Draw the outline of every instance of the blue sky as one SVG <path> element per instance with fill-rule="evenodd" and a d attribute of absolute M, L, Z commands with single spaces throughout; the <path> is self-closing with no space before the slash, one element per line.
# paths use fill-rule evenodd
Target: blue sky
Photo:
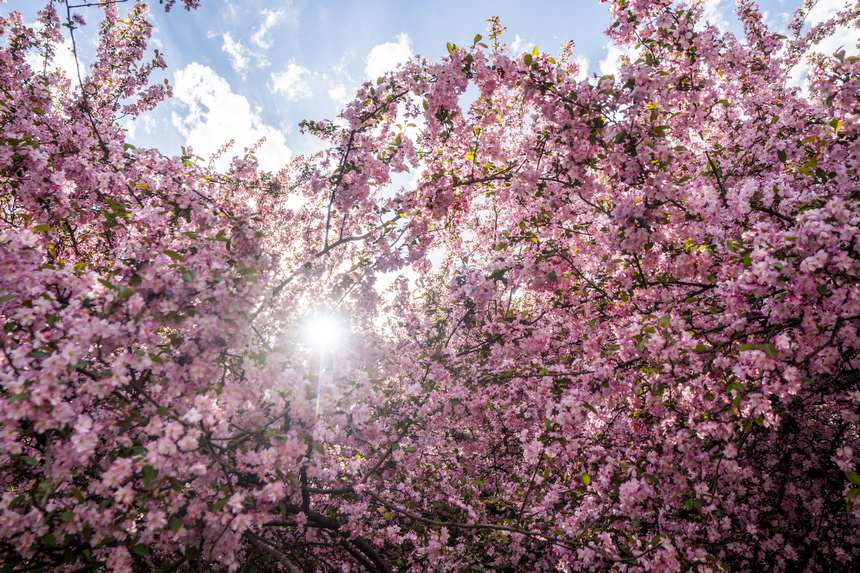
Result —
<path fill-rule="evenodd" d="M 418 54 L 434 59 L 444 55 L 447 41 L 466 46 L 476 33 L 486 34 L 486 18 L 498 14 L 508 29 L 506 40 L 514 53 L 529 50 L 533 44 L 556 54 L 566 40 L 576 41 L 576 53 L 591 74 L 600 74 L 612 67 L 619 51 L 608 45 L 603 33 L 609 24 L 608 8 L 596 0 L 539 1 L 441 0 L 436 2 L 269 0 L 205 0 L 199 10 L 189 13 L 175 8 L 169 15 L 156 8 L 152 13 L 155 29 L 153 42 L 164 54 L 169 66 L 166 76 L 175 85 L 175 98 L 130 126 L 130 140 L 138 145 L 156 147 L 174 155 L 183 144 L 191 144 L 199 155 L 207 156 L 233 136 L 239 150 L 265 135 L 266 142 L 257 154 L 264 168 L 274 168 L 290 155 L 313 149 L 315 141 L 298 133 L 297 123 L 303 118 L 332 118 L 361 82 L 388 69 L 407 56 Z M 704 0 L 709 18 L 724 28 L 737 29 L 732 0 Z M 782 27 L 800 0 L 766 0 L 761 3 L 771 23 Z M 84 66 L 94 52 L 92 29 L 99 16 L 97 8 L 79 9 L 90 22 L 90 31 L 82 31 L 81 49 Z M 10 0 L 1 10 L 20 10 L 30 22 L 43 0 Z M 846 0 L 820 0 L 828 13 Z"/>

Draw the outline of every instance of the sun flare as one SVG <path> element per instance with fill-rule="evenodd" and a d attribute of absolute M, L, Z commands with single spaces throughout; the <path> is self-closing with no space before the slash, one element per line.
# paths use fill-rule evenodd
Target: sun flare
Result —
<path fill-rule="evenodd" d="M 345 329 L 343 322 L 339 317 L 327 312 L 319 312 L 309 317 L 303 328 L 303 339 L 307 345 L 316 351 L 322 353 L 330 350 L 340 345 L 344 339 Z"/>

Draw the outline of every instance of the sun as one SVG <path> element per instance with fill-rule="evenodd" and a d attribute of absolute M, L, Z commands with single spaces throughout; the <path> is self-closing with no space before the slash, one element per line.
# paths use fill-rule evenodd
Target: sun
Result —
<path fill-rule="evenodd" d="M 303 330 L 303 341 L 315 351 L 322 353 L 337 347 L 342 342 L 345 332 L 345 328 L 341 320 L 335 315 L 329 312 L 320 311 L 310 316 L 305 323 Z"/>

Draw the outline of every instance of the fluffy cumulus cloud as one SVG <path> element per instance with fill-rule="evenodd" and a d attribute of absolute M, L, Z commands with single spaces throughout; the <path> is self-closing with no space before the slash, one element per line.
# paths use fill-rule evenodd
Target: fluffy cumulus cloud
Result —
<path fill-rule="evenodd" d="M 624 53 L 623 49 L 614 43 L 611 43 L 606 46 L 607 52 L 605 57 L 599 63 L 599 68 L 601 75 L 617 74 L 621 65 L 621 58 Z"/>
<path fill-rule="evenodd" d="M 227 166 L 231 157 L 242 154 L 245 148 L 254 147 L 261 138 L 266 139 L 256 152 L 261 168 L 269 170 L 276 170 L 284 165 L 291 155 L 282 132 L 266 124 L 262 119 L 258 109 L 254 109 L 245 97 L 233 92 L 228 82 L 207 66 L 195 62 L 176 72 L 174 82 L 175 99 L 185 111 L 183 115 L 173 112 L 172 123 L 185 139 L 185 144 L 193 148 L 195 154 L 206 157 L 211 155 L 233 138 L 235 143 L 228 153 L 216 162 L 216 167 L 222 169 Z"/>
<path fill-rule="evenodd" d="M 311 86 L 312 73 L 306 68 L 291 61 L 283 71 L 279 72 L 273 73 L 271 77 L 270 89 L 274 92 L 283 95 L 290 101 L 294 101 L 312 96 L 313 92 Z"/>
<path fill-rule="evenodd" d="M 396 42 L 388 42 L 376 45 L 369 52 L 366 60 L 365 73 L 368 78 L 373 79 L 377 78 L 385 73 L 393 70 L 400 64 L 405 62 L 412 56 L 411 43 L 409 36 L 405 33 L 400 33 Z"/>

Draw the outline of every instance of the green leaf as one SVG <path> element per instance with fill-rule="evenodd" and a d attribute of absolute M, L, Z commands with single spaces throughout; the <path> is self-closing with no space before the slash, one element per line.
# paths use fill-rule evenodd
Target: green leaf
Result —
<path fill-rule="evenodd" d="M 168 522 L 168 527 L 170 531 L 174 533 L 178 532 L 181 528 L 183 524 L 182 519 L 178 516 L 172 516 Z"/>
<path fill-rule="evenodd" d="M 850 482 L 854 483 L 856 485 L 860 486 L 860 475 L 853 471 L 848 471 L 847 473 L 846 471 L 846 476 Z"/>
<path fill-rule="evenodd" d="M 40 225 L 36 225 L 31 229 L 35 232 L 49 232 L 53 229 L 50 225 L 44 224 L 38 224 Z"/>
<path fill-rule="evenodd" d="M 164 251 L 164 254 L 170 258 L 177 261 L 182 262 L 185 260 L 183 255 L 182 255 L 176 251 L 168 249 Z"/>
<path fill-rule="evenodd" d="M 745 343 L 740 346 L 739 349 L 740 352 L 756 350 L 764 352 L 766 355 L 772 359 L 776 359 L 778 355 L 778 352 L 774 345 L 770 343 Z"/>
<path fill-rule="evenodd" d="M 246 266 L 240 263 L 238 266 L 237 270 L 241 276 L 246 277 L 244 278 L 252 277 L 256 276 L 257 272 L 256 268 L 250 266 Z"/>
<path fill-rule="evenodd" d="M 532 55 L 527 53 L 528 54 L 524 54 L 523 59 L 523 60 L 525 64 L 530 66 L 531 65 L 533 60 Z"/>
<path fill-rule="evenodd" d="M 710 351 L 712 349 L 708 346 L 700 343 L 696 345 L 693 349 L 694 352 L 699 353 L 706 353 Z"/>
<path fill-rule="evenodd" d="M 73 511 L 66 510 L 61 513 L 60 514 L 60 518 L 63 522 L 68 523 L 74 520 L 75 515 Z"/>
<path fill-rule="evenodd" d="M 147 557 L 151 555 L 150 549 L 147 545 L 143 544 L 135 544 L 132 548 L 132 552 L 137 555 L 143 557 Z"/>
<path fill-rule="evenodd" d="M 14 295 L 10 293 L 0 295 L 0 305 L 4 304 L 10 300 L 14 299 Z"/>
<path fill-rule="evenodd" d="M 8 398 L 8 402 L 12 403 L 19 402 L 26 400 L 29 396 L 29 392 L 23 392 L 15 394 Z"/>
<path fill-rule="evenodd" d="M 120 286 L 118 289 L 118 293 L 117 300 L 123 301 L 129 299 L 134 293 L 133 289 L 129 288 L 125 286 Z"/>
<path fill-rule="evenodd" d="M 586 472 L 583 472 L 581 476 L 582 483 L 586 486 L 590 485 L 590 484 L 592 480 L 590 474 Z"/>
<path fill-rule="evenodd" d="M 501 281 L 506 283 L 505 275 L 508 269 L 496 269 L 490 274 L 488 278 L 494 281 Z"/>
<path fill-rule="evenodd" d="M 697 499 L 693 498 L 689 498 L 683 502 L 683 506 L 688 510 L 695 511 L 701 508 L 701 501 Z"/>
<path fill-rule="evenodd" d="M 106 198 L 106 202 L 110 207 L 114 214 L 125 219 L 129 219 L 131 217 L 131 213 L 128 210 L 125 205 L 111 198 Z"/>
<path fill-rule="evenodd" d="M 149 465 L 145 465 L 142 470 L 144 485 L 145 489 L 151 489 L 153 486 L 158 473 L 158 471 L 153 466 Z"/>
<path fill-rule="evenodd" d="M 813 157 L 809 159 L 798 168 L 798 171 L 803 175 L 807 176 L 811 176 L 815 174 L 815 171 L 818 166 L 816 158 Z"/>
<path fill-rule="evenodd" d="M 785 151 L 781 149 L 777 151 L 777 155 L 780 161 L 784 163 L 787 161 L 787 155 Z"/>
<path fill-rule="evenodd" d="M 746 389 L 741 383 L 737 382 L 733 382 L 729 384 L 728 384 L 726 388 L 727 393 L 731 393 L 732 390 L 736 390 L 739 394 L 744 392 Z"/>

